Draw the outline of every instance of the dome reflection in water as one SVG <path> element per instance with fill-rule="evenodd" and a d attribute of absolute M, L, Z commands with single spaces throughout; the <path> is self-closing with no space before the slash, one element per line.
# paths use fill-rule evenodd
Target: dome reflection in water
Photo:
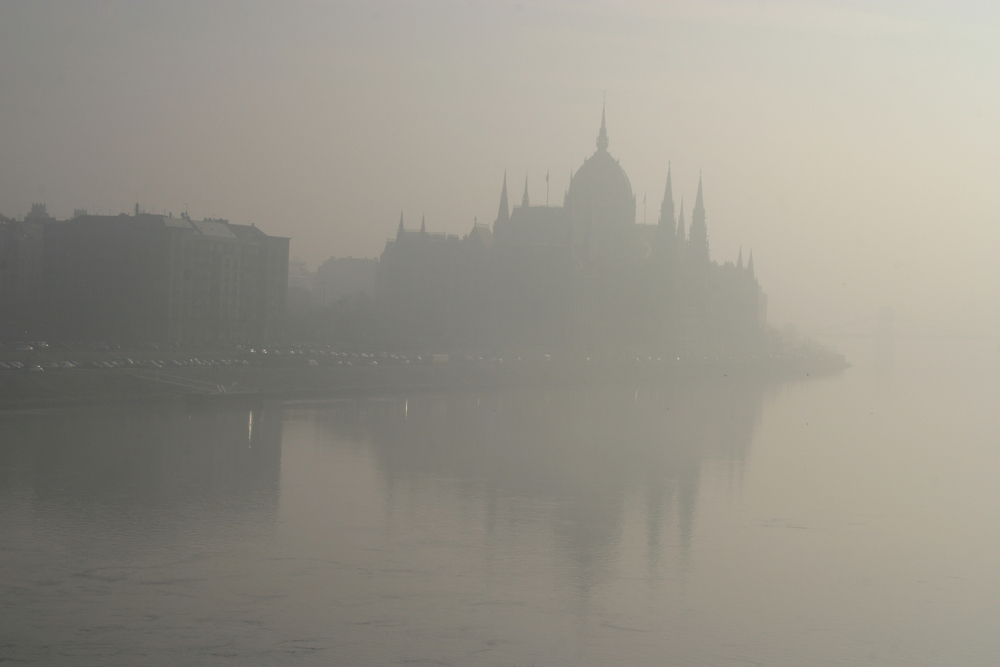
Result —
<path fill-rule="evenodd" d="M 865 375 L 851 374 L 782 386 L 728 377 L 649 385 L 426 393 L 341 400 L 268 404 L 254 408 L 102 410 L 6 415 L 0 421 L 0 509 L 3 658 L 34 664 L 444 664 L 645 665 L 672 664 L 900 664 L 948 654 L 953 664 L 985 664 L 998 648 L 990 608 L 998 578 L 988 559 L 975 558 L 998 533 L 996 522 L 977 510 L 989 481 L 967 469 L 989 470 L 987 451 L 967 446 L 962 456 L 936 457 L 942 425 L 928 408 L 924 423 L 893 422 L 894 404 L 911 408 L 933 398 L 908 385 L 874 403 Z M 938 479 L 963 479 L 963 487 L 936 485 L 924 463 L 930 459 Z M 979 388 L 958 383 L 949 390 L 974 402 Z M 908 489 L 922 481 L 923 500 L 911 501 Z"/>

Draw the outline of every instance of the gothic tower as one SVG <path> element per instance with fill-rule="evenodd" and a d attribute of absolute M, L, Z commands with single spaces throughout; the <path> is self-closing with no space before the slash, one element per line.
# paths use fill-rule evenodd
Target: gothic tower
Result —
<path fill-rule="evenodd" d="M 668 174 L 658 223 L 657 236 L 661 246 L 671 246 L 673 238 L 676 236 L 676 228 L 674 202 L 672 195 L 672 182 L 670 165 L 668 162 Z"/>
<path fill-rule="evenodd" d="M 496 221 L 501 223 L 505 223 L 509 221 L 509 209 L 506 178 L 506 173 L 505 171 L 498 213 Z"/>
<path fill-rule="evenodd" d="M 497 218 L 494 223 L 493 232 L 495 236 L 506 232 L 505 228 L 510 218 L 507 189 L 506 176 L 505 171 Z"/>
<path fill-rule="evenodd" d="M 689 256 L 695 264 L 707 264 L 709 260 L 709 251 L 705 211 L 704 206 L 701 176 L 699 176 L 699 185 L 695 205 L 692 211 L 692 218 L 689 235 Z"/>

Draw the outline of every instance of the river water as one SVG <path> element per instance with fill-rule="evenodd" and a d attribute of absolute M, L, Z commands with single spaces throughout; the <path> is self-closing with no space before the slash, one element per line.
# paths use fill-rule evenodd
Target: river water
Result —
<path fill-rule="evenodd" d="M 485 391 L 266 404 L 262 407 L 53 410 L 0 415 L 0 662 L 35 665 L 994 665 L 1000 662 L 1000 356 L 989 343 L 946 348 L 916 343 L 904 350 L 848 353 L 855 366 L 839 375 L 778 383 L 723 376 L 656 385 Z"/>

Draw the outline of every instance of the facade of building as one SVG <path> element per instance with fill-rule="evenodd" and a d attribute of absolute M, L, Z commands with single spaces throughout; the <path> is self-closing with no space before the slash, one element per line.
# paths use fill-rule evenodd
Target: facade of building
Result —
<path fill-rule="evenodd" d="M 104 216 L 80 215 L 69 221 L 44 223 L 41 304 L 47 337 L 59 340 L 125 342 L 176 342 L 192 344 L 227 344 L 271 340 L 281 335 L 287 296 L 289 239 L 269 236 L 254 226 L 232 224 L 223 219 L 196 220 L 138 213 L 134 215 Z"/>
<path fill-rule="evenodd" d="M 41 279 L 42 255 L 42 224 L 48 217 L 44 206 L 36 204 L 25 220 L 19 221 L 0 215 L 0 337 L 7 339 L 29 339 L 36 325 L 35 308 L 38 298 Z"/>
<path fill-rule="evenodd" d="M 573 175 L 562 206 L 531 206 L 526 183 L 520 206 L 509 207 L 505 175 L 498 214 L 492 228 L 476 224 L 468 236 L 428 233 L 423 222 L 420 231 L 406 229 L 401 218 L 396 238 L 388 241 L 379 263 L 375 303 L 391 343 L 420 345 L 548 345 L 566 347 L 632 347 L 658 351 L 713 352 L 744 347 L 758 339 L 766 321 L 766 297 L 755 277 L 752 258 L 719 264 L 710 258 L 705 207 L 701 181 L 687 230 L 683 209 L 676 215 L 669 171 L 659 221 L 654 225 L 636 224 L 636 199 L 626 172 L 611 154 L 603 113 L 596 150 Z"/>
<path fill-rule="evenodd" d="M 424 220 L 419 231 L 404 229 L 402 215 L 396 237 L 388 241 L 378 264 L 375 295 L 379 322 L 378 330 L 385 336 L 389 345 L 403 345 L 413 342 L 435 341 L 439 345 L 452 346 L 481 338 L 486 332 L 484 319 L 488 309 L 480 300 L 488 292 L 486 282 L 490 275 L 490 249 L 494 240 L 487 225 L 475 225 L 471 233 L 464 238 L 454 235 L 427 232 Z"/>

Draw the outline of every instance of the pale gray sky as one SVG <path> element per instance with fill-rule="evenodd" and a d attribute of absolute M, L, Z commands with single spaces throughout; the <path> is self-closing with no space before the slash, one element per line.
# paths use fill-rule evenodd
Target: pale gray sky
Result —
<path fill-rule="evenodd" d="M 79 207 L 108 214 L 131 210 L 136 200 L 149 211 L 223 217 L 293 238 L 292 253 L 314 266 L 331 255 L 378 256 L 403 211 L 411 227 L 426 213 L 429 228 L 465 234 L 474 220 L 493 222 L 505 168 L 517 201 L 527 174 L 533 202 L 545 202 L 545 172 L 551 170 L 551 203 L 561 203 L 570 173 L 594 150 L 602 96 L 607 96 L 610 149 L 628 173 L 640 204 L 646 195 L 649 223 L 657 216 L 668 164 L 672 160 L 676 199 L 692 203 L 699 171 L 703 171 L 712 255 L 721 262 L 752 246 L 774 325 L 794 321 L 807 330 L 867 317 L 888 304 L 902 317 L 975 332 L 1000 332 L 1000 9 L 987 2 L 403 2 L 369 3 L 216 1 L 212 2 L 38 2 L 0 0 L 0 214 L 21 216 L 37 201 L 61 218 Z"/>

